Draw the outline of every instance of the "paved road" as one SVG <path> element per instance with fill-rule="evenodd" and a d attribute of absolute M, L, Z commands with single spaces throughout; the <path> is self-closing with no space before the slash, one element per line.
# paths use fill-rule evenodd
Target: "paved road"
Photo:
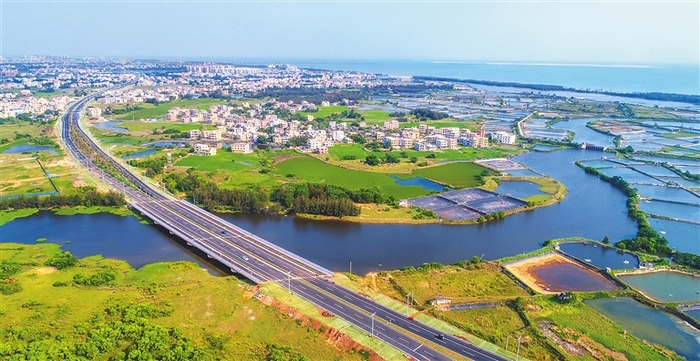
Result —
<path fill-rule="evenodd" d="M 331 281 L 332 271 L 283 249 L 185 201 L 179 200 L 160 193 L 151 185 L 139 178 L 123 165 L 112 159 L 79 127 L 78 122 L 82 109 L 94 95 L 83 99 L 71 107 L 62 118 L 62 137 L 70 152 L 80 163 L 117 190 L 125 193 L 129 200 L 129 205 L 193 246 L 205 252 L 209 257 L 217 260 L 256 283 L 273 281 L 306 300 L 386 342 L 416 360 L 450 360 L 451 358 L 435 349 L 431 344 L 439 345 L 468 358 L 476 360 L 508 360 L 451 335 L 438 336 L 441 332 L 417 321 L 409 319 L 404 315 Z M 80 152 L 74 142 L 79 137 L 91 143 L 100 154 L 111 162 L 135 187 L 129 186 L 97 169 L 88 157 Z M 69 123 L 74 123 L 73 132 L 69 131 Z"/>

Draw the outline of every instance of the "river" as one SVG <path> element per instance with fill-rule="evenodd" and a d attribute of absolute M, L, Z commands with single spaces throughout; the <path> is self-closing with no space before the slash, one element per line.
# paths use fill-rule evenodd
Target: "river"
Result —
<path fill-rule="evenodd" d="M 437 224 L 421 225 L 361 224 L 338 221 L 316 221 L 293 217 L 264 215 L 226 214 L 222 216 L 243 228 L 333 270 L 346 271 L 353 262 L 353 272 L 363 274 L 367 272 L 421 265 L 426 262 L 452 263 L 478 255 L 490 260 L 538 249 L 547 239 L 578 236 L 601 240 L 607 235 L 613 241 L 635 236 L 637 224 L 627 214 L 626 199 L 622 193 L 593 175 L 587 174 L 574 165 L 575 160 L 603 156 L 598 152 L 567 149 L 553 152 L 533 152 L 518 156 L 516 160 L 563 183 L 570 190 L 565 199 L 557 204 L 509 216 L 504 219 L 479 225 L 447 225 Z M 182 249 L 165 252 L 170 243 L 161 239 L 165 236 L 134 221 L 128 222 L 122 218 L 109 215 L 58 217 L 47 212 L 41 215 L 13 221 L 0 227 L 1 241 L 34 243 L 38 237 L 47 237 L 49 241 L 71 239 L 70 250 L 80 256 L 100 253 L 107 257 L 125 259 L 135 267 L 150 262 L 178 259 L 192 259 L 192 255 Z M 78 252 L 79 244 L 85 244 L 85 249 Z M 84 238 L 86 243 L 74 242 Z M 94 222 L 100 226 L 90 226 Z"/>

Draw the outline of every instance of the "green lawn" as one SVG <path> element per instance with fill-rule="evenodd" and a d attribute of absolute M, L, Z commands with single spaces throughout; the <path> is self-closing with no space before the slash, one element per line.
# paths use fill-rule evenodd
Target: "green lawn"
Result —
<path fill-rule="evenodd" d="M 418 169 L 411 174 L 436 181 L 441 183 L 460 188 L 475 187 L 482 183 L 475 178 L 479 175 L 484 171 L 488 171 L 491 174 L 495 175 L 495 173 L 474 163 L 462 162 L 450 163 L 433 167 Z"/>
<path fill-rule="evenodd" d="M 458 149 L 450 149 L 432 152 L 426 151 L 418 151 L 411 149 L 394 150 L 393 153 L 398 154 L 405 152 L 408 157 L 424 158 L 432 154 L 435 154 L 436 159 L 447 160 L 471 160 L 479 158 L 493 158 L 504 157 L 509 155 L 518 154 L 521 150 L 510 148 L 493 147 L 487 148 L 470 148 L 462 147 Z M 355 156 L 357 160 L 362 160 L 369 155 L 373 154 L 381 158 L 385 157 L 385 152 L 372 152 L 364 150 L 363 145 L 359 144 L 340 144 L 329 148 L 329 154 L 339 160 L 348 155 Z"/>
<path fill-rule="evenodd" d="M 299 178 L 306 181 L 313 182 L 322 182 L 342 186 L 354 190 L 362 188 L 368 188 L 377 187 L 386 195 L 392 195 L 400 199 L 405 198 L 411 198 L 427 194 L 430 192 L 419 186 L 402 186 L 396 184 L 389 174 L 372 172 L 351 170 L 327 164 L 320 160 L 306 156 L 301 156 L 288 159 L 277 164 L 274 172 L 282 176 L 289 174 L 293 174 L 295 178 Z"/>
<path fill-rule="evenodd" d="M 315 118 L 322 117 L 326 117 L 334 113 L 340 113 L 348 109 L 348 106 L 330 106 L 326 107 L 318 107 L 318 111 L 316 112 L 300 112 L 300 114 L 305 115 L 311 115 L 315 117 Z"/>
<path fill-rule="evenodd" d="M 155 106 L 149 103 L 141 103 L 136 105 L 145 108 L 140 110 L 119 115 L 116 119 L 123 120 L 160 118 L 166 115 L 168 110 L 175 107 L 204 110 L 213 105 L 222 105 L 226 104 L 226 101 L 220 99 L 204 98 L 188 100 L 176 100 L 172 102 L 162 104 Z"/>
<path fill-rule="evenodd" d="M 392 119 L 394 118 L 390 116 L 388 112 L 380 110 L 361 110 L 360 113 L 364 116 L 366 121 L 387 121 Z"/>
<path fill-rule="evenodd" d="M 190 168 L 194 168 L 198 171 L 209 172 L 223 171 L 228 172 L 234 172 L 258 169 L 262 168 L 260 164 L 261 158 L 256 153 L 249 154 L 233 153 L 220 149 L 215 156 L 200 156 L 192 154 L 180 160 L 173 165 L 178 166 L 182 166 Z"/>

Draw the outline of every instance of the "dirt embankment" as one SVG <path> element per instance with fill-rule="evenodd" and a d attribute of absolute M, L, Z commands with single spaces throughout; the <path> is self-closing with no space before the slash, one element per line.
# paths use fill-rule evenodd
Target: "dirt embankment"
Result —
<path fill-rule="evenodd" d="M 335 329 L 327 326 L 315 319 L 310 318 L 299 310 L 288 306 L 273 297 L 258 294 L 258 298 L 263 304 L 277 308 L 283 313 L 299 321 L 306 326 L 311 327 L 320 332 L 323 327 L 323 336 L 326 338 L 327 342 L 342 351 L 356 350 L 357 351 L 363 350 L 369 353 L 369 361 L 381 361 L 385 360 L 374 351 L 356 342 L 346 335 Z M 327 317 L 332 317 L 332 315 L 321 309 L 320 313 Z"/>

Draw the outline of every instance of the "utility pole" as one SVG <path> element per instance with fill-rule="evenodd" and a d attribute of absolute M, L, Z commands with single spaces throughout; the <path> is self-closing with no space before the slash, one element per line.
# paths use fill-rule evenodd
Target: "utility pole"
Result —
<path fill-rule="evenodd" d="M 289 271 L 287 272 L 288 276 L 288 291 L 291 295 L 292 292 L 291 291 L 291 271 Z"/>
<path fill-rule="evenodd" d="M 409 312 L 409 301 L 410 293 L 407 293 L 406 296 L 406 315 L 408 318 Z"/>
<path fill-rule="evenodd" d="M 506 345 L 505 347 L 506 352 L 508 349 L 510 334 L 508 334 L 507 339 Z"/>
<path fill-rule="evenodd" d="M 352 274 L 352 261 L 350 261 L 350 269 L 349 273 Z"/>
<path fill-rule="evenodd" d="M 371 335 L 369 336 L 374 337 L 374 317 L 376 314 L 376 312 L 371 315 Z"/>
<path fill-rule="evenodd" d="M 522 336 L 519 336 L 518 339 L 518 345 L 516 355 L 516 361 L 520 360 L 519 359 L 519 355 L 520 343 Z"/>

